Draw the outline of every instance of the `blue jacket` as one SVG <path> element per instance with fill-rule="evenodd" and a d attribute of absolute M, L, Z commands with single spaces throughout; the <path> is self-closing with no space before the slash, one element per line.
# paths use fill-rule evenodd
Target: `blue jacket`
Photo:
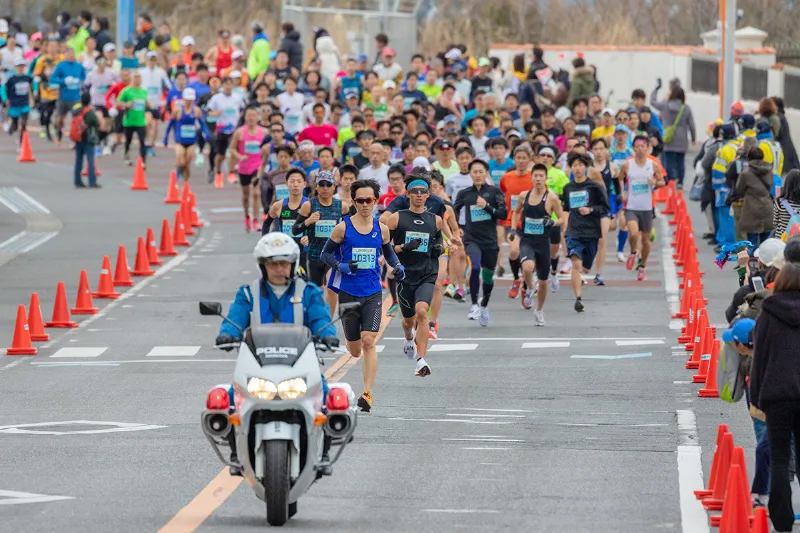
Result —
<path fill-rule="evenodd" d="M 80 99 L 82 85 L 86 77 L 86 72 L 82 64 L 76 61 L 62 61 L 56 65 L 49 79 L 49 83 L 53 85 L 58 85 L 60 89 L 59 98 L 64 101 L 79 101 Z M 77 82 L 70 80 L 69 85 L 66 81 L 67 78 L 74 78 L 78 80 Z"/>
<path fill-rule="evenodd" d="M 315 284 L 307 282 L 302 298 L 304 316 L 303 321 L 304 325 L 309 328 L 312 334 L 319 337 L 336 336 L 336 328 L 332 325 L 323 327 L 331 321 L 329 307 L 323 296 L 323 291 Z M 278 314 L 281 323 L 294 323 L 293 306 L 290 301 L 294 294 L 295 287 L 293 283 L 279 300 L 270 287 L 262 281 L 261 286 L 260 305 L 262 314 L 261 323 L 272 323 L 273 308 L 279 310 Z M 229 309 L 227 318 L 239 326 L 243 330 L 250 326 L 250 319 L 253 308 L 252 297 L 249 284 L 240 286 L 234 300 Z M 239 339 L 240 334 L 229 322 L 223 321 L 219 334 L 227 334 Z"/>

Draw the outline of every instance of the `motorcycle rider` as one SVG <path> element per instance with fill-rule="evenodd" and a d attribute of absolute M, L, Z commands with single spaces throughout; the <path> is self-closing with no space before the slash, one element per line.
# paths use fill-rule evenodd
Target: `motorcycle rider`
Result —
<path fill-rule="evenodd" d="M 313 283 L 305 281 L 297 275 L 301 250 L 291 237 L 279 232 L 272 232 L 260 237 L 253 252 L 262 276 L 250 284 L 240 286 L 226 316 L 243 331 L 253 323 L 300 323 L 300 318 L 295 319 L 296 300 L 294 294 L 301 294 L 302 310 L 302 322 L 321 343 L 331 347 L 338 347 L 339 343 L 334 325 L 330 325 L 331 319 L 329 307 L 325 301 L 322 289 Z M 226 351 L 233 349 L 233 343 L 241 340 L 235 326 L 223 320 L 215 345 Z M 231 475 L 242 475 L 236 451 L 234 430 L 227 435 L 231 448 L 230 462 L 237 465 L 230 468 Z M 326 435 L 323 448 L 322 463 L 329 463 L 328 453 L 332 439 Z M 327 383 L 323 374 L 323 407 L 328 390 Z M 231 384 L 229 391 L 231 409 L 234 409 L 233 387 Z M 331 475 L 331 468 L 330 464 L 322 469 L 322 475 Z M 253 312 L 258 312 L 261 316 L 253 317 Z M 257 291 L 258 301 L 253 301 Z"/>

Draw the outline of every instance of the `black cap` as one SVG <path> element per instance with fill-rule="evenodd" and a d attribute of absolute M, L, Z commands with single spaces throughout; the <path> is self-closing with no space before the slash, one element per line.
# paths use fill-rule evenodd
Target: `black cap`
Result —
<path fill-rule="evenodd" d="M 639 113 L 650 113 L 652 114 L 651 108 L 647 106 L 643 106 L 639 109 Z"/>
<path fill-rule="evenodd" d="M 443 140 L 438 141 L 435 147 L 441 150 L 449 150 L 453 148 L 452 144 L 447 140 L 445 139 L 441 139 Z"/>

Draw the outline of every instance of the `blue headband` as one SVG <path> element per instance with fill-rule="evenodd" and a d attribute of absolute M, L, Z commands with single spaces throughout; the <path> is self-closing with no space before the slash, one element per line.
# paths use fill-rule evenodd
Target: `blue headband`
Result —
<path fill-rule="evenodd" d="M 416 187 L 422 187 L 426 189 L 430 188 L 429 187 L 429 186 L 425 181 L 420 179 L 416 179 L 409 183 L 407 187 L 409 190 Z"/>

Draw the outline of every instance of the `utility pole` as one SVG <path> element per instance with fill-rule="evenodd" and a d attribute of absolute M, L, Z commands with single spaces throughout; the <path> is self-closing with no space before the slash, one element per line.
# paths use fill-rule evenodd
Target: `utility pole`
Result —
<path fill-rule="evenodd" d="M 720 97 L 720 117 L 724 120 L 728 117 L 730 108 L 733 102 L 734 96 L 735 50 L 735 34 L 737 19 L 737 7 L 736 0 L 720 0 L 720 60 L 719 75 Z"/>
<path fill-rule="evenodd" d="M 136 18 L 135 11 L 135 0 L 117 0 L 116 40 L 117 42 L 117 48 L 120 54 L 124 42 L 133 38 L 135 31 L 135 22 Z"/>

